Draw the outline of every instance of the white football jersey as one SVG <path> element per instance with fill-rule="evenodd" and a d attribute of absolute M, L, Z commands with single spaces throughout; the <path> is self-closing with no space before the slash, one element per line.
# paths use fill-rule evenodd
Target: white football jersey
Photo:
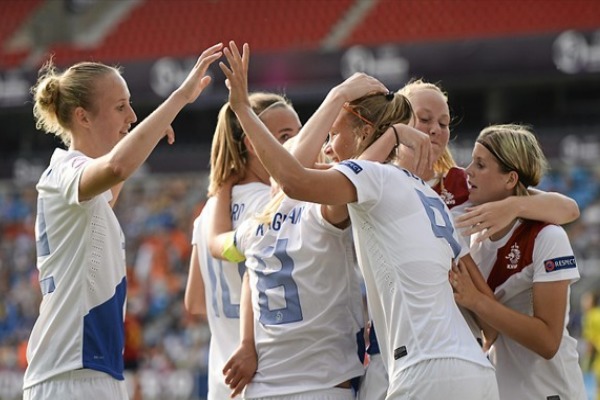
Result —
<path fill-rule="evenodd" d="M 454 300 L 448 276 L 453 261 L 467 253 L 467 249 L 462 249 L 448 209 L 438 195 L 423 181 L 409 172 L 392 165 L 387 165 L 366 161 L 343 161 L 334 168 L 345 175 L 356 187 L 358 201 L 348 205 L 351 218 L 358 258 L 364 276 L 370 313 L 375 323 L 379 346 L 389 375 L 391 392 L 395 391 L 395 381 L 400 372 L 420 361 L 439 358 L 455 358 L 467 360 L 491 368 L 490 364 L 473 337 Z"/>
<path fill-rule="evenodd" d="M 37 184 L 38 196 L 36 225 L 37 265 L 40 285 L 43 297 L 40 307 L 40 314 L 32 330 L 27 349 L 28 366 L 24 379 L 24 389 L 64 372 L 85 368 L 104 372 L 119 380 L 123 380 L 124 321 L 126 294 L 125 236 L 109 203 L 113 195 L 108 191 L 82 203 L 78 198 L 78 188 L 80 179 L 85 166 L 91 159 L 79 152 L 56 149 L 50 163 Z"/>
<path fill-rule="evenodd" d="M 501 399 L 561 399 L 586 400 L 586 395 L 576 347 L 577 341 L 568 334 L 567 327 L 570 307 L 567 301 L 563 334 L 558 352 L 552 359 L 547 360 L 504 335 L 500 334 L 490 350 L 490 358 L 495 367 Z M 530 237 L 528 241 L 534 241 L 532 262 L 510 277 L 495 289 L 496 298 L 508 307 L 526 315 L 533 315 L 532 291 L 534 283 L 567 280 L 574 282 L 580 277 L 571 246 L 564 228 L 554 225 L 547 225 L 534 237 Z M 497 259 L 498 250 L 510 245 L 510 252 L 506 260 L 506 268 L 513 268 L 525 256 L 524 249 L 529 243 L 522 242 L 508 243 L 515 230 L 522 224 L 518 222 L 502 239 L 495 241 L 487 239 L 480 243 L 474 243 L 471 249 L 471 255 L 481 270 L 484 278 L 488 278 Z"/>
<path fill-rule="evenodd" d="M 247 256 L 246 265 L 249 273 L 253 307 L 255 340 L 258 357 L 258 371 L 244 393 L 246 398 L 278 396 L 331 388 L 345 381 L 362 375 L 364 370 L 358 357 L 356 335 L 363 325 L 361 294 L 350 229 L 337 229 L 323 218 L 320 205 L 284 198 L 269 226 L 250 221 L 241 226 L 236 233 L 237 247 Z"/>
<path fill-rule="evenodd" d="M 192 238 L 192 244 L 197 246 L 200 268 L 204 283 L 208 323 L 212 334 L 209 347 L 209 365 L 208 400 L 215 400 L 228 399 L 232 390 L 225 384 L 222 368 L 239 344 L 240 340 L 239 312 L 242 276 L 245 271 L 244 263 L 235 264 L 213 258 L 208 250 L 207 223 L 207 214 L 213 211 L 210 199 L 201 215 L 195 220 Z M 234 230 L 243 221 L 254 216 L 261 211 L 270 198 L 270 186 L 257 182 L 240 185 L 232 187 L 231 217 Z"/>

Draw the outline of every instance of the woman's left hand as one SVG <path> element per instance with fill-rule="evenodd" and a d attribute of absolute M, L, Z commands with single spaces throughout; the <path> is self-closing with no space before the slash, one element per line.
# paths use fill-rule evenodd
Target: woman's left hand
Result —
<path fill-rule="evenodd" d="M 431 143 L 429 135 L 405 124 L 395 124 L 394 126 L 398 134 L 399 142 L 413 151 L 413 163 L 411 171 L 419 177 L 423 176 L 425 172 L 432 169 L 433 165 L 433 155 L 431 149 Z"/>

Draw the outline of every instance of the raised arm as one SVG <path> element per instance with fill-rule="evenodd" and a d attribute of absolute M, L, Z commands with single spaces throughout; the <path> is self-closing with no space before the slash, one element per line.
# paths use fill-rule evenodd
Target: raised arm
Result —
<path fill-rule="evenodd" d="M 80 201 L 88 200 L 127 179 L 147 158 L 158 142 L 169 130 L 170 124 L 185 105 L 194 101 L 211 81 L 211 77 L 205 75 L 209 65 L 221 57 L 222 44 L 217 44 L 204 51 L 183 83 L 153 112 L 124 138 L 107 154 L 91 161 L 84 169 L 79 185 L 79 197 Z"/>
<path fill-rule="evenodd" d="M 553 192 L 545 192 L 529 188 L 530 196 L 511 196 L 499 201 L 491 202 L 468 208 L 466 213 L 456 219 L 456 226 L 460 229 L 464 228 L 464 234 L 470 235 L 477 232 L 484 231 L 476 240 L 480 242 L 506 227 L 516 218 L 520 218 L 547 222 L 560 225 L 572 222 L 579 217 L 579 209 L 577 203 L 572 199 L 564 195 Z"/>
<path fill-rule="evenodd" d="M 344 103 L 354 100 L 371 93 L 387 92 L 387 88 L 378 80 L 372 77 L 362 73 L 356 73 L 332 89 L 330 91 L 323 102 L 303 127 L 297 137 L 295 145 L 292 150 L 292 153 L 304 167 L 313 167 L 335 120 L 341 110 Z"/>
<path fill-rule="evenodd" d="M 235 43 L 230 42 L 230 47 L 223 50 L 229 63 L 229 67 L 223 63 L 219 64 L 227 79 L 227 84 L 230 91 L 229 100 L 232 108 L 236 114 L 246 134 L 251 140 L 259 158 L 269 173 L 278 183 L 283 191 L 289 196 L 296 199 L 322 204 L 346 204 L 356 200 L 356 190 L 353 184 L 339 172 L 332 170 L 311 170 L 307 169 L 277 141 L 254 113 L 249 104 L 247 88 L 247 75 L 249 56 L 249 47 L 245 43 L 241 56 Z"/>
<path fill-rule="evenodd" d="M 431 169 L 433 164 L 430 139 L 428 135 L 414 128 L 402 123 L 398 123 L 393 125 L 379 138 L 360 155 L 359 159 L 382 162 L 386 160 L 391 151 L 399 148 L 401 143 L 412 150 L 414 154 L 410 168 L 411 171 L 419 176 L 427 169 Z"/>

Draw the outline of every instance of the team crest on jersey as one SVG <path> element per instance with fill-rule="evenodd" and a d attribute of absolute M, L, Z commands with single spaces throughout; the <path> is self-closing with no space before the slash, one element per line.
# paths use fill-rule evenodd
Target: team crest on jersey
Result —
<path fill-rule="evenodd" d="M 352 161 L 346 160 L 339 163 L 342 165 L 344 165 L 351 169 L 355 174 L 357 174 L 361 172 L 363 168 L 361 166 L 354 162 Z"/>
<path fill-rule="evenodd" d="M 544 265 L 546 272 L 551 272 L 559 270 L 566 269 L 576 268 L 576 262 L 574 256 L 566 256 L 568 257 L 563 257 L 546 260 L 544 261 Z"/>
<path fill-rule="evenodd" d="M 518 263 L 521 257 L 521 252 L 517 243 L 514 243 L 511 247 L 510 253 L 505 257 L 508 260 L 507 269 L 512 270 L 517 268 L 518 267 Z"/>
<path fill-rule="evenodd" d="M 440 194 L 440 196 L 446 205 L 451 206 L 449 205 L 454 205 L 456 201 L 455 200 L 454 195 L 448 191 L 444 188 L 443 188 Z"/>

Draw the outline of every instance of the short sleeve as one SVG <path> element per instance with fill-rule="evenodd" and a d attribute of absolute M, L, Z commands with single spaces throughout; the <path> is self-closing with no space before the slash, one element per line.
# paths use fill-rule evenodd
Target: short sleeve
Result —
<path fill-rule="evenodd" d="M 533 254 L 534 282 L 548 282 L 564 280 L 569 280 L 576 281 L 580 277 L 575 257 L 567 235 L 562 227 L 555 225 L 548 225 L 541 230 L 535 241 L 535 245 Z"/>
<path fill-rule="evenodd" d="M 384 187 L 385 177 L 387 174 L 386 168 L 381 164 L 369 161 L 361 160 L 345 160 L 333 167 L 340 172 L 350 180 L 355 187 L 357 192 L 357 200 L 356 204 L 366 206 L 367 209 L 377 204 L 381 196 Z"/>
<path fill-rule="evenodd" d="M 203 213 L 202 213 L 194 220 L 193 224 L 192 237 L 191 244 L 194 245 L 198 245 L 200 241 L 201 233 L 202 235 L 201 229 L 203 217 Z"/>

